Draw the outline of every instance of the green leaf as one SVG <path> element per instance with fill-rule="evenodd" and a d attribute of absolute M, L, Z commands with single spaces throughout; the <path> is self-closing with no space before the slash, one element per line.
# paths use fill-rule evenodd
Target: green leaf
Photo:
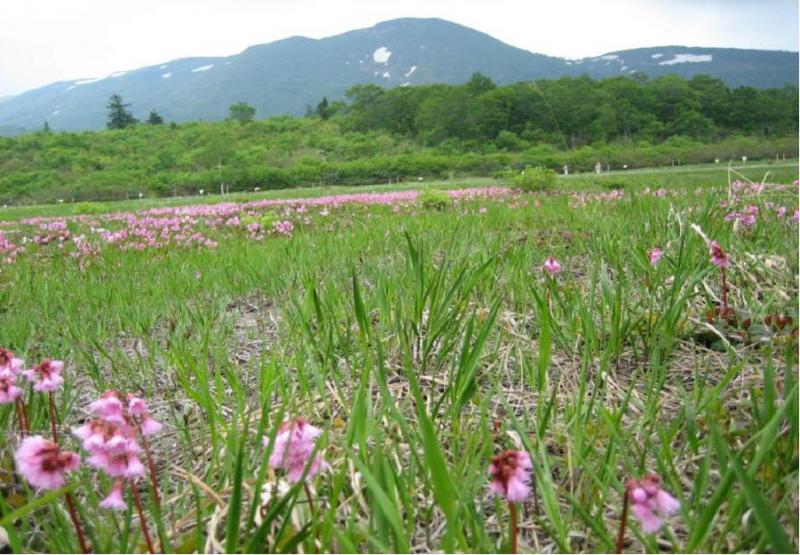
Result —
<path fill-rule="evenodd" d="M 52 490 L 35 499 L 29 503 L 21 507 L 6 515 L 0 519 L 0 527 L 5 527 L 11 525 L 16 521 L 25 517 L 32 512 L 38 509 L 48 505 L 56 501 L 62 496 L 75 490 L 79 484 L 78 482 L 73 482 L 62 488 L 56 490 Z"/>
<path fill-rule="evenodd" d="M 236 462 L 232 493 L 228 508 L 227 519 L 227 528 L 225 548 L 226 553 L 235 553 L 237 550 L 242 504 L 243 461 L 244 457 L 244 446 L 242 441 L 239 446 Z"/>
<path fill-rule="evenodd" d="M 744 470 L 738 457 L 732 459 L 732 466 L 753 510 L 753 514 L 767 535 L 768 539 L 777 553 L 797 553 L 797 546 L 793 545 L 777 518 L 770 508 L 770 503 L 759 490 L 755 483 Z"/>

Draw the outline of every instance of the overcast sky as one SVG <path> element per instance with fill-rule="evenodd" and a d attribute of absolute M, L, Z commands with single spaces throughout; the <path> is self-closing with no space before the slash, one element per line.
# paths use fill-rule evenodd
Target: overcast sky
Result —
<path fill-rule="evenodd" d="M 534 52 L 566 57 L 592 56 L 615 50 L 669 44 L 793 50 L 798 50 L 798 0 L 371 0 L 128 0 L 0 0 L 0 96 L 14 94 L 58 80 L 108 76 L 112 72 L 165 62 L 178 57 L 232 55 L 251 45 L 297 35 L 320 38 L 399 17 L 440 17 L 483 31 L 509 44 Z"/>

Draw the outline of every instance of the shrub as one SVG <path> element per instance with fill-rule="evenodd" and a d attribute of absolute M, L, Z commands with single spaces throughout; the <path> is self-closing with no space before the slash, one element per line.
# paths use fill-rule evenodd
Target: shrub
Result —
<path fill-rule="evenodd" d="M 88 215 L 99 214 L 105 211 L 104 205 L 94 202 L 80 202 L 75 204 L 72 208 L 72 213 L 78 215 Z"/>
<path fill-rule="evenodd" d="M 513 181 L 514 185 L 522 190 L 536 192 L 544 191 L 552 189 L 555 185 L 556 179 L 556 173 L 551 169 L 540 167 L 527 167 L 519 173 L 513 176 Z"/>
<path fill-rule="evenodd" d="M 442 210 L 448 206 L 451 202 L 451 200 L 447 192 L 433 189 L 425 189 L 419 194 L 418 201 L 424 208 L 431 209 Z"/>

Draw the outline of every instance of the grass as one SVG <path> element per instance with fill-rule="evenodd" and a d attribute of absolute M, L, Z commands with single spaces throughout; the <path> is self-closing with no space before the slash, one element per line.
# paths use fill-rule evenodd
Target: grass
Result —
<path fill-rule="evenodd" d="M 66 361 L 66 385 L 56 396 L 59 421 L 65 429 L 85 421 L 89 402 L 110 387 L 143 395 L 165 430 L 152 441 L 164 503 L 160 516 L 147 495 L 152 529 L 168 551 L 260 552 L 447 551 L 493 552 L 507 549 L 508 509 L 487 491 L 489 459 L 500 449 L 525 449 L 534 459 L 535 493 L 520 509 L 520 551 L 613 551 L 625 481 L 657 472 L 682 507 L 658 535 L 646 535 L 632 519 L 625 544 L 628 551 L 756 552 L 798 549 L 798 456 L 797 320 L 798 283 L 796 187 L 779 187 L 739 200 L 760 207 L 757 225 L 750 230 L 724 220 L 727 170 L 699 168 L 690 170 L 570 177 L 560 181 L 557 193 L 459 201 L 440 208 L 342 205 L 323 218 L 317 211 L 286 216 L 298 223 L 293 235 L 253 240 L 240 229 L 208 228 L 217 248 L 122 250 L 106 246 L 96 256 L 64 257 L 56 244 L 34 245 L 0 270 L 0 343 L 31 363 L 48 356 Z M 14 411 L 0 406 L 4 477 L 0 518 L 13 551 L 76 551 L 77 545 L 62 498 L 35 493 L 10 477 Z M 132 552 L 145 550 L 135 510 L 114 513 L 97 508 L 110 483 L 85 465 L 72 480 L 81 518 L 95 551 Z M 290 485 L 270 466 L 263 438 L 274 438 L 281 420 L 300 415 L 324 431 L 317 445 L 331 469 L 311 479 L 314 513 L 301 485 Z M 729 301 L 750 326 L 707 316 L 719 303 L 719 275 L 701 233 L 719 242 L 731 256 Z M 3 219 L 71 213 L 72 206 L 6 208 Z M 47 432 L 47 407 L 40 395 L 27 393 L 32 428 Z M 552 280 L 542 273 L 541 263 L 552 254 L 565 269 Z M 795 167 L 778 167 L 768 181 L 789 183 L 798 176 Z M 793 324 L 782 330 L 763 324 L 766 316 L 790 315 Z M 646 252 L 658 244 L 666 253 L 658 267 L 651 267 Z M 626 195 L 610 201 L 605 180 L 622 183 Z M 103 206 L 112 211 L 156 204 L 153 200 Z M 766 202 L 787 206 L 788 216 L 778 219 Z M 304 197 L 331 193 L 330 189 L 290 191 Z M 668 197 L 645 194 L 645 187 L 670 189 Z M 742 173 L 760 180 L 764 168 L 753 168 Z"/>
<path fill-rule="evenodd" d="M 507 180 L 491 177 L 470 177 L 451 180 L 430 180 L 356 186 L 339 186 L 307 187 L 238 193 L 166 198 L 147 198 L 119 201 L 29 205 L 11 205 L 0 208 L 0 220 L 13 221 L 31 217 L 105 213 L 117 211 L 130 211 L 157 207 L 202 204 L 284 198 L 300 198 L 353 193 L 416 190 L 422 188 L 445 189 L 494 186 L 507 184 Z M 605 172 L 599 176 L 592 173 L 582 173 L 560 176 L 558 189 L 565 191 L 596 191 L 617 187 L 631 187 L 635 189 L 665 187 L 669 188 L 708 187 L 725 187 L 731 179 L 744 179 L 782 183 L 788 183 L 797 177 L 798 160 L 791 160 L 786 163 L 767 161 L 754 161 L 749 164 L 732 166 L 730 175 L 728 166 L 716 164 L 706 164 Z"/>

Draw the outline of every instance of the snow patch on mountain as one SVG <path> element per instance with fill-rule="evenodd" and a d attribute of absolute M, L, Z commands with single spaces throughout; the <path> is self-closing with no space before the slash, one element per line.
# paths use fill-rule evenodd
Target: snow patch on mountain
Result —
<path fill-rule="evenodd" d="M 375 63 L 388 63 L 390 56 L 393 53 L 384 46 L 378 48 L 374 51 L 372 56 Z"/>
<path fill-rule="evenodd" d="M 167 79 L 171 77 L 172 73 L 170 72 L 168 72 L 163 74 L 160 76 L 164 79 Z"/>
<path fill-rule="evenodd" d="M 215 64 L 210 64 L 202 66 L 192 69 L 191 72 L 200 72 L 207 71 L 213 68 Z"/>
<path fill-rule="evenodd" d="M 664 54 L 662 53 L 654 53 L 656 54 L 652 54 L 651 57 L 653 59 L 657 59 L 663 57 Z"/>
<path fill-rule="evenodd" d="M 412 66 L 404 75 L 407 79 L 409 77 L 416 71 L 417 67 L 416 65 Z"/>
<path fill-rule="evenodd" d="M 122 76 L 128 73 L 128 71 L 120 71 L 109 74 L 109 77 L 114 78 Z"/>
<path fill-rule="evenodd" d="M 681 63 L 690 63 L 711 62 L 713 59 L 713 55 L 709 54 L 703 54 L 699 55 L 691 54 L 676 54 L 672 59 L 659 62 L 659 65 L 673 65 Z"/>
<path fill-rule="evenodd" d="M 87 79 L 77 80 L 73 82 L 73 85 L 79 86 L 88 84 L 96 82 L 101 80 L 104 78 L 89 78 Z"/>

